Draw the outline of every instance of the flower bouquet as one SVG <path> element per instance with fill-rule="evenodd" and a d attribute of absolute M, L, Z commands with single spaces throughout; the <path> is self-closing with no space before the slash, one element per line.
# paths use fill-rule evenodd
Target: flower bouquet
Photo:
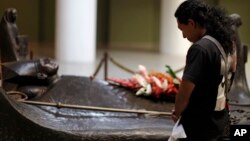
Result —
<path fill-rule="evenodd" d="M 175 73 L 171 68 L 170 66 L 166 65 L 166 72 L 162 72 L 154 71 L 148 72 L 145 66 L 139 64 L 138 68 L 138 72 L 134 74 L 131 78 L 127 79 L 114 78 L 112 77 L 107 78 L 107 81 L 113 84 L 115 84 L 132 90 L 135 91 L 135 95 L 139 96 L 143 96 L 152 97 L 155 99 L 167 98 L 168 99 L 174 99 L 176 94 L 178 93 L 179 86 L 181 81 L 181 79 L 177 77 Z"/>

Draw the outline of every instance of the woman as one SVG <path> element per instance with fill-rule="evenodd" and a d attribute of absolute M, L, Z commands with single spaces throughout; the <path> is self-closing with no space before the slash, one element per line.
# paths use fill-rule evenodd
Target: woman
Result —
<path fill-rule="evenodd" d="M 182 31 L 183 37 L 187 39 L 194 44 L 189 49 L 186 58 L 186 63 L 179 92 L 177 95 L 175 103 L 175 108 L 172 116 L 174 121 L 177 121 L 181 116 L 180 123 L 182 124 L 188 138 L 182 140 L 189 141 L 215 141 L 220 139 L 223 133 L 225 127 L 229 121 L 228 111 L 226 107 L 226 97 L 225 93 L 226 91 L 224 79 L 225 65 L 231 63 L 225 61 L 217 44 L 222 45 L 222 51 L 228 56 L 233 53 L 233 31 L 231 28 L 231 21 L 222 10 L 214 7 L 211 7 L 201 1 L 195 0 L 184 1 L 177 9 L 174 16 L 177 18 L 178 28 Z"/>

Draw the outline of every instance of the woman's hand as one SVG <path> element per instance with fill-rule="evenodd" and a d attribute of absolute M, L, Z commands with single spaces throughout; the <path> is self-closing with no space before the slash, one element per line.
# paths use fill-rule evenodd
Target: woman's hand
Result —
<path fill-rule="evenodd" d="M 180 117 L 176 115 L 175 110 L 172 110 L 172 116 L 171 116 L 173 121 L 176 123 L 179 118 Z"/>

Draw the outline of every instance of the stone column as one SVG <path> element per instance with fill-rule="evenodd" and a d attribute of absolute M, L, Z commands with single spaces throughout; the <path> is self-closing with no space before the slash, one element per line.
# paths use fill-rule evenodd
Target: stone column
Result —
<path fill-rule="evenodd" d="M 96 37 L 97 5 L 97 0 L 57 0 L 56 3 L 56 60 L 64 62 L 68 62 L 87 63 L 95 61 L 96 51 Z"/>
<path fill-rule="evenodd" d="M 191 44 L 190 43 L 188 40 L 183 38 L 182 33 L 178 28 L 176 19 L 174 15 L 175 11 L 177 8 L 184 0 L 162 0 L 161 3 L 161 10 L 160 35 L 160 52 L 162 53 L 178 55 L 186 55 L 188 49 Z"/>

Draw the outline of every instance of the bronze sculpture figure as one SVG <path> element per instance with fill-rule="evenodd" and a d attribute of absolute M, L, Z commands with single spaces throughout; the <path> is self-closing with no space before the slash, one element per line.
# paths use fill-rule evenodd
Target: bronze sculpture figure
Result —
<path fill-rule="evenodd" d="M 17 90 L 26 93 L 30 97 L 35 97 L 36 95 L 40 95 L 46 92 L 47 87 L 53 83 L 57 78 L 57 74 L 58 66 L 54 60 L 47 58 L 43 58 L 36 60 L 28 60 L 28 45 L 27 36 L 19 34 L 18 28 L 16 24 L 17 13 L 16 9 L 12 8 L 8 8 L 5 12 L 0 24 L 0 45 L 1 53 L 0 51 L 1 61 L 2 86 L 6 91 L 10 91 Z"/>
<path fill-rule="evenodd" d="M 2 63 L 5 62 L 17 61 L 22 60 L 26 58 L 28 53 L 27 42 L 27 36 L 19 34 L 18 28 L 16 24 L 17 13 L 16 9 L 12 8 L 8 8 L 5 12 L 0 23 L 1 27 L 0 32 L 1 41 L 0 39 L 1 47 L 1 61 Z M 8 46 L 8 48 L 6 47 L 3 46 Z"/>
<path fill-rule="evenodd" d="M 235 78 L 233 82 L 232 87 L 228 96 L 229 99 L 231 104 L 238 105 L 250 105 L 250 93 L 247 82 L 246 77 L 245 68 L 245 64 L 247 61 L 247 53 L 248 53 L 246 45 L 242 45 L 241 42 L 238 31 L 238 29 L 242 24 L 242 22 L 240 16 L 237 14 L 232 14 L 231 17 L 233 20 L 234 21 L 233 28 L 235 31 L 236 36 L 237 56 L 237 67 L 235 75 Z"/>

